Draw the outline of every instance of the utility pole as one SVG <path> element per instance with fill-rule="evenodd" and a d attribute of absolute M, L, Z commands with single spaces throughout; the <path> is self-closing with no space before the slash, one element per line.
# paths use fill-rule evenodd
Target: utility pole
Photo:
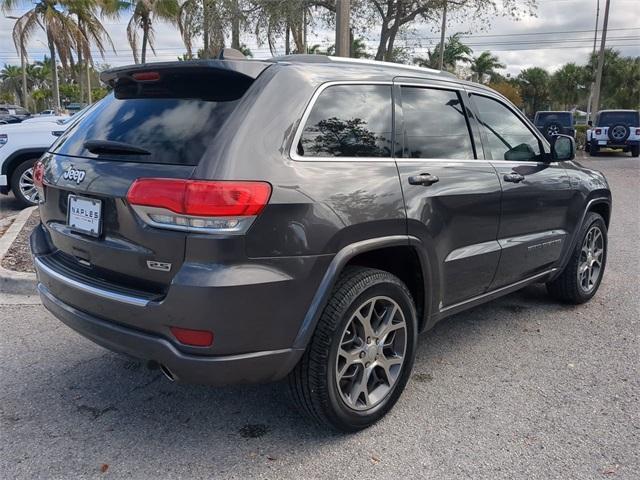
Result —
<path fill-rule="evenodd" d="M 350 47 L 349 43 L 350 35 L 350 0 L 337 0 L 336 9 L 336 39 L 335 43 L 336 49 L 336 56 L 349 57 Z"/>
<path fill-rule="evenodd" d="M 597 0 L 597 4 L 596 17 L 594 38 L 592 54 L 592 58 L 595 57 L 598 32 L 598 27 L 600 8 L 600 0 Z M 587 115 L 586 117 L 587 125 L 591 118 L 592 111 L 591 111 L 594 87 L 594 82 L 592 79 L 590 87 L 590 90 L 587 107 Z"/>
<path fill-rule="evenodd" d="M 439 70 L 443 71 L 444 63 L 444 47 L 445 39 L 446 23 L 447 5 L 448 1 L 445 0 L 444 3 L 442 23 L 441 32 L 440 51 L 439 66 Z"/>
<path fill-rule="evenodd" d="M 603 26 L 601 42 L 598 63 L 593 99 L 592 112 L 595 113 L 598 111 L 600 103 L 600 95 L 603 69 L 605 57 L 606 37 L 607 33 L 609 12 L 610 0 L 606 0 Z"/>

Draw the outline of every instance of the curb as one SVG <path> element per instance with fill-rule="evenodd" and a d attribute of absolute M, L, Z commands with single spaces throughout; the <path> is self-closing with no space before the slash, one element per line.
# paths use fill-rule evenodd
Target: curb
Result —
<path fill-rule="evenodd" d="M 32 295 L 36 293 L 37 280 L 35 273 L 17 272 L 6 269 L 1 266 L 1 262 L 36 207 L 34 206 L 25 209 L 18 213 L 12 224 L 0 239 L 0 291 L 2 295 L 6 294 L 23 295 Z"/>

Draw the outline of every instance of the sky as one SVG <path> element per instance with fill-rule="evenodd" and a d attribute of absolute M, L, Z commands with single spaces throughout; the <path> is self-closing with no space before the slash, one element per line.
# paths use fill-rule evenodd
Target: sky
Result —
<path fill-rule="evenodd" d="M 553 71 L 569 61 L 584 65 L 593 47 L 597 0 L 537 0 L 537 15 L 523 18 L 518 21 L 499 16 L 491 20 L 487 27 L 480 29 L 477 20 L 470 16 L 451 20 L 447 26 L 447 35 L 460 31 L 466 36 L 463 41 L 473 47 L 475 56 L 485 50 L 491 50 L 507 67 L 502 73 L 517 75 L 522 69 L 537 66 Z M 627 56 L 640 56 L 640 0 L 611 0 L 607 45 L 616 48 Z M 117 53 L 108 51 L 103 61 L 96 54 L 96 61 L 114 66 L 133 63 L 132 53 L 126 40 L 126 25 L 129 19 L 124 12 L 118 20 L 108 19 L 103 22 L 112 37 Z M 157 24 L 155 36 L 156 56 L 149 54 L 149 61 L 161 61 L 174 60 L 185 51 L 177 28 L 167 24 Z M 422 56 L 439 41 L 440 25 L 416 22 L 411 33 L 395 42 L 399 46 L 417 46 L 415 55 Z M 0 20 L 0 64 L 19 64 L 20 60 L 14 48 L 11 36 L 14 20 L 2 16 Z M 324 28 L 315 27 L 308 32 L 308 45 L 319 44 L 324 48 L 334 42 L 333 32 Z M 48 51 L 43 33 L 32 36 L 29 52 L 29 61 L 38 60 Z M 271 56 L 266 45 L 258 45 L 252 32 L 243 32 L 241 41 L 250 47 L 256 58 L 263 58 Z M 365 39 L 371 51 L 375 51 L 378 32 L 372 30 Z M 605 0 L 600 0 L 600 30 L 603 22 Z M 19 16 L 26 9 L 15 9 L 4 14 L 10 16 Z"/>

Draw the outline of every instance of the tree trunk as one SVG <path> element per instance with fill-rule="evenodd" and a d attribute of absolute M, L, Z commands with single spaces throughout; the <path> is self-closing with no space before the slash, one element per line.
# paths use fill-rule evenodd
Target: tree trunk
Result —
<path fill-rule="evenodd" d="M 84 67 L 83 60 L 84 60 L 81 47 L 80 42 L 77 42 L 78 66 L 79 70 L 78 75 L 78 82 L 80 90 L 80 101 L 82 102 L 84 99 L 84 91 L 83 70 L 83 65 Z M 80 28 L 81 23 L 79 21 L 79 26 Z"/>
<path fill-rule="evenodd" d="M 149 31 L 148 20 L 145 18 L 143 21 L 143 36 L 142 40 L 141 57 L 141 63 L 144 64 L 146 63 L 146 52 L 148 41 L 148 35 Z"/>
<path fill-rule="evenodd" d="M 48 44 L 50 51 L 52 67 L 52 87 L 54 103 L 54 107 L 59 111 L 61 110 L 59 87 L 57 66 L 56 55 L 56 51 L 54 42 L 50 32 L 47 32 Z"/>
<path fill-rule="evenodd" d="M 210 11 L 207 0 L 203 0 L 203 54 L 203 58 L 209 58 L 210 44 Z"/>
<path fill-rule="evenodd" d="M 27 79 L 26 72 L 26 62 L 24 53 L 21 48 L 21 62 L 22 84 L 22 105 L 25 109 L 29 110 L 28 101 Z"/>
<path fill-rule="evenodd" d="M 87 94 L 87 98 L 88 104 L 92 103 L 91 79 L 91 70 L 90 72 L 91 65 L 89 61 L 87 59 L 86 66 L 86 76 Z"/>
<path fill-rule="evenodd" d="M 285 31 L 286 29 L 285 38 L 285 54 L 288 55 L 290 54 L 290 28 L 289 23 L 287 20 Z"/>
<path fill-rule="evenodd" d="M 231 48 L 239 50 L 240 48 L 240 21 L 239 0 L 233 0 L 232 5 L 233 10 L 232 17 L 232 21 L 231 30 L 232 28 Z"/>
<path fill-rule="evenodd" d="M 376 53 L 375 60 L 382 61 L 384 58 L 384 54 L 386 50 L 386 47 L 388 39 L 389 32 L 388 25 L 388 20 L 386 17 L 383 21 L 381 28 L 379 45 Z"/>

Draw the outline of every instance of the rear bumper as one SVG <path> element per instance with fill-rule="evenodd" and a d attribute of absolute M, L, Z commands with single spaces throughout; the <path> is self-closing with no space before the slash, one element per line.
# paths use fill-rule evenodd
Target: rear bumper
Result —
<path fill-rule="evenodd" d="M 141 359 L 155 361 L 165 366 L 181 381 L 216 385 L 234 383 L 273 381 L 283 377 L 294 367 L 305 347 L 295 343 L 314 295 L 332 256 L 246 259 L 240 264 L 225 265 L 221 263 L 201 264 L 184 263 L 174 277 L 165 294 L 156 294 L 115 285 L 93 275 L 90 267 L 81 272 L 57 261 L 45 229 L 38 225 L 30 237 L 41 297 L 45 307 L 66 324 L 94 342 L 111 350 L 128 354 Z M 214 342 L 210 347 L 196 347 L 180 343 L 171 332 L 172 326 L 214 332 Z"/>
<path fill-rule="evenodd" d="M 222 385 L 236 383 L 259 383 L 279 380 L 292 370 L 302 354 L 303 350 L 287 349 L 248 353 L 237 355 L 213 356 L 204 356 L 187 354 L 180 351 L 167 339 L 120 325 L 94 317 L 71 306 L 56 298 L 41 282 L 38 289 L 44 306 L 55 316 L 68 326 L 85 337 L 110 350 L 145 360 L 154 361 L 164 366 L 171 372 L 175 379 L 182 382 L 215 385 Z"/>
<path fill-rule="evenodd" d="M 627 140 L 620 142 L 613 141 L 609 139 L 591 139 L 591 147 L 610 148 L 627 148 L 635 146 L 640 146 L 640 140 Z"/>

